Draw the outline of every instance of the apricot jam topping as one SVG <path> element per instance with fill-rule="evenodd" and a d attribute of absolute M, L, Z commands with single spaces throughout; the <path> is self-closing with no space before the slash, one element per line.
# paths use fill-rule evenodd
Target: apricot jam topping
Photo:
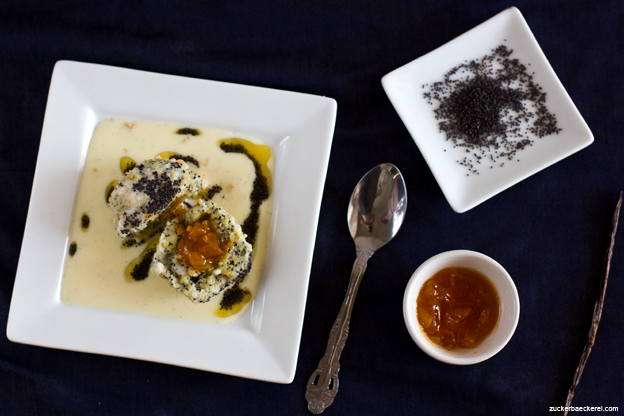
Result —
<path fill-rule="evenodd" d="M 184 228 L 178 244 L 178 252 L 181 256 L 183 261 L 186 266 L 199 271 L 211 270 L 214 266 L 225 253 L 227 248 L 224 249 L 223 244 L 220 239 L 209 219 L 197 222 L 191 226 L 189 225 Z"/>
<path fill-rule="evenodd" d="M 476 270 L 462 267 L 449 267 L 439 271 L 426 281 L 420 291 L 416 301 L 418 321 L 425 333 L 432 342 L 448 350 L 459 348 L 473 348 L 477 346 L 492 332 L 498 320 L 500 308 L 500 302 L 498 294 L 494 286 L 486 276 Z"/>

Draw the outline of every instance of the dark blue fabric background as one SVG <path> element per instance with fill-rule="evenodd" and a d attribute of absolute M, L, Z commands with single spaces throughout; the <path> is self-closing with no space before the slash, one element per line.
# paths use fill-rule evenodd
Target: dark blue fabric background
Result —
<path fill-rule="evenodd" d="M 353 188 L 363 173 L 378 163 L 393 162 L 404 172 L 410 205 L 405 222 L 395 241 L 371 258 L 353 312 L 351 332 L 341 359 L 340 392 L 326 415 L 434 414 L 439 415 L 537 415 L 563 404 L 591 322 L 616 192 L 624 187 L 624 57 L 624 2 L 544 0 L 492 1 L 429 0 L 423 1 L 235 1 L 231 2 L 133 1 L 54 1 L 4 0 L 0 5 L 0 181 L 1 189 L 0 274 L 0 328 L 6 324 L 27 212 L 52 69 L 57 60 L 73 60 L 324 95 L 338 100 L 338 115 L 318 228 L 296 376 L 293 384 L 279 385 L 148 362 L 14 344 L 0 334 L 0 415 L 197 415 L 308 414 L 304 397 L 305 384 L 325 350 L 327 337 L 344 295 L 355 254 L 346 223 L 346 207 Z M 589 147 L 531 177 L 463 215 L 452 211 L 418 150 L 381 87 L 382 75 L 436 48 L 510 6 L 519 7 L 550 62 L 594 134 L 595 142 Z M 403 326 L 402 309 L 403 290 L 413 271 L 430 256 L 450 249 L 468 249 L 482 252 L 498 260 L 514 278 L 522 302 L 518 329 L 506 348 L 487 362 L 465 368 L 436 362 L 418 349 Z M 624 230 L 616 244 L 604 310 L 595 345 L 572 404 L 579 406 L 624 406 L 624 306 Z"/>

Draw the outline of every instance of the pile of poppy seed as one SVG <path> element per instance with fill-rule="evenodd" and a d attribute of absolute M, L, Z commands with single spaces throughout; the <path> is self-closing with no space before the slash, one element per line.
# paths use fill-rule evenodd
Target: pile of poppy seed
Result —
<path fill-rule="evenodd" d="M 478 174 L 477 165 L 489 159 L 491 169 L 495 164 L 504 165 L 499 159 L 513 161 L 517 152 L 533 144 L 535 137 L 539 138 L 559 132 L 556 117 L 546 109 L 546 93 L 542 91 L 541 87 L 533 82 L 533 76 L 527 73 L 527 68 L 516 59 L 510 59 L 513 50 L 508 50 L 505 45 L 500 45 L 489 54 L 480 59 L 463 63 L 455 67 L 445 75 L 443 80 L 423 87 L 430 89 L 423 95 L 430 105 L 439 102 L 438 108 L 434 110 L 436 118 L 439 122 L 440 131 L 445 132 L 447 140 L 452 142 L 454 147 L 464 147 L 468 156 L 456 162 L 467 167 L 470 172 Z"/>

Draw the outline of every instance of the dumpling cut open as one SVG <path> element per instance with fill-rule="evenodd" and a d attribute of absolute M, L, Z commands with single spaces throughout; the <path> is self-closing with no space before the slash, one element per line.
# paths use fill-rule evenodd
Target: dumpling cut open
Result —
<path fill-rule="evenodd" d="M 119 236 L 125 238 L 132 238 L 141 236 L 149 232 L 158 223 L 167 219 L 168 214 L 185 199 L 195 194 L 202 188 L 202 176 L 185 162 L 181 160 L 172 159 L 166 160 L 157 158 L 144 161 L 138 164 L 126 174 L 113 190 L 109 198 L 108 203 L 112 211 L 114 225 Z"/>
<path fill-rule="evenodd" d="M 199 200 L 197 204 L 182 215 L 169 220 L 161 235 L 151 267 L 151 271 L 163 277 L 178 291 L 182 293 L 195 303 L 205 303 L 231 285 L 241 280 L 251 269 L 252 246 L 246 240 L 246 236 L 233 217 L 224 210 L 213 203 Z"/>

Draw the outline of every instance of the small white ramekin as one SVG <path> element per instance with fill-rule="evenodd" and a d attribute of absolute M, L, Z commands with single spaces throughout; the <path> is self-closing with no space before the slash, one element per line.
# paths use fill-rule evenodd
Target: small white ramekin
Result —
<path fill-rule="evenodd" d="M 425 353 L 438 360 L 449 364 L 462 365 L 476 364 L 490 358 L 499 352 L 510 340 L 516 328 L 520 313 L 520 304 L 517 289 L 511 277 L 501 265 L 491 258 L 481 253 L 465 250 L 456 250 L 441 253 L 425 261 L 414 273 L 410 279 L 406 288 L 403 305 L 404 317 L 407 328 L 411 336 L 416 343 Z M 487 276 L 494 285 L 499 294 L 501 307 L 498 322 L 491 334 L 478 346 L 472 349 L 457 349 L 449 351 L 436 345 L 429 340 L 418 322 L 416 308 L 416 300 L 419 292 L 424 283 L 437 272 L 447 267 L 467 267 L 478 271 Z"/>

